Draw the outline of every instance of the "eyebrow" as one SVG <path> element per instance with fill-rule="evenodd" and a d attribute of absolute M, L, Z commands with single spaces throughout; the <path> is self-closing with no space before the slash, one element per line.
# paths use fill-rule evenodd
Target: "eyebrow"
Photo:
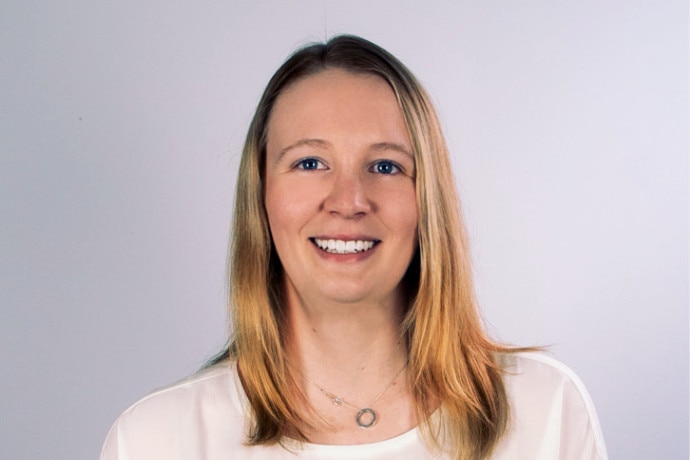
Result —
<path fill-rule="evenodd" d="M 279 163 L 284 156 L 290 151 L 296 148 L 304 146 L 314 147 L 322 149 L 326 148 L 331 144 L 326 141 L 321 139 L 308 138 L 304 139 L 301 139 L 294 143 L 280 150 L 274 163 Z"/>
<path fill-rule="evenodd" d="M 402 145 L 396 143 L 386 142 L 379 143 L 373 144 L 371 148 L 378 151 L 391 150 L 396 151 L 405 155 L 409 157 L 414 161 L 414 155 L 406 148 Z"/>
<path fill-rule="evenodd" d="M 280 150 L 275 161 L 277 164 L 291 150 L 304 146 L 315 147 L 315 148 L 324 149 L 330 146 L 331 144 L 325 140 L 314 138 L 304 138 L 306 139 L 301 139 Z M 373 150 L 378 151 L 392 150 L 404 154 L 414 161 L 414 155 L 406 148 L 403 145 L 391 142 L 381 142 L 373 144 L 370 148 Z"/>

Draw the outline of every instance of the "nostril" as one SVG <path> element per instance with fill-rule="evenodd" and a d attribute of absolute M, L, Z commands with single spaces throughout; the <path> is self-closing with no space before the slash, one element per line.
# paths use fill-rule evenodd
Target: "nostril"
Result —
<path fill-rule="evenodd" d="M 336 181 L 327 198 L 324 203 L 324 208 L 332 214 L 336 214 L 347 217 L 353 217 L 365 214 L 371 210 L 371 207 L 367 191 L 359 179 L 341 179 Z"/>

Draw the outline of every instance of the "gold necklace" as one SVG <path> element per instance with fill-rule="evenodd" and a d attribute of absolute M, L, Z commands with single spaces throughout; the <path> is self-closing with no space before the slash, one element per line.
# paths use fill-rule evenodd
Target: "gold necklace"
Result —
<path fill-rule="evenodd" d="M 355 417 L 355 421 L 359 427 L 366 429 L 372 427 L 376 423 L 378 416 L 376 412 L 372 407 L 394 383 L 405 368 L 406 368 L 407 362 L 406 361 L 388 385 L 378 394 L 372 403 L 365 407 L 360 408 L 348 402 L 341 397 L 329 392 L 315 382 L 308 378 L 298 369 L 297 370 L 302 376 L 320 390 L 320 392 L 330 399 L 333 404 L 340 407 L 346 406 L 358 412 Z"/>

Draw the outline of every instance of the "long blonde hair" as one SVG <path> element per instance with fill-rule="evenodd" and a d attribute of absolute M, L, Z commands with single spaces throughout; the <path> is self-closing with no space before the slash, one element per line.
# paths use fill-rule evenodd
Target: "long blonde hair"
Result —
<path fill-rule="evenodd" d="M 420 427 L 428 446 L 444 451 L 454 459 L 479 459 L 489 455 L 505 430 L 508 418 L 508 403 L 496 354 L 510 350 L 491 341 L 483 330 L 474 293 L 466 233 L 463 225 L 448 152 L 435 111 L 428 96 L 411 72 L 391 54 L 371 42 L 355 36 L 340 35 L 323 44 L 310 45 L 292 54 L 271 78 L 261 98 L 248 132 L 239 169 L 230 259 L 230 303 L 233 334 L 228 354 L 238 361 L 244 387 L 252 408 L 252 419 L 247 441 L 252 445 L 278 443 L 287 435 L 307 441 L 300 428 L 304 420 L 304 402 L 287 367 L 284 349 L 285 325 L 281 279 L 282 267 L 273 247 L 264 204 L 263 180 L 268 120 L 277 97 L 290 85 L 303 78 L 331 68 L 379 76 L 389 83 L 399 102 L 413 146 L 416 171 L 416 195 L 418 211 L 418 249 L 403 280 L 408 294 L 408 306 L 401 332 L 407 346 L 409 364 L 408 373 Z M 432 422 L 431 414 L 440 402 L 440 424 Z"/>

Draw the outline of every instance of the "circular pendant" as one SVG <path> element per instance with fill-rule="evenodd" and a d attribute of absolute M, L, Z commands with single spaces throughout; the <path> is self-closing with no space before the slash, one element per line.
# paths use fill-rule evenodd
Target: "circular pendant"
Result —
<path fill-rule="evenodd" d="M 359 410 L 356 416 L 356 423 L 362 428 L 368 428 L 374 425 L 377 417 L 375 411 L 369 408 L 364 408 Z"/>

